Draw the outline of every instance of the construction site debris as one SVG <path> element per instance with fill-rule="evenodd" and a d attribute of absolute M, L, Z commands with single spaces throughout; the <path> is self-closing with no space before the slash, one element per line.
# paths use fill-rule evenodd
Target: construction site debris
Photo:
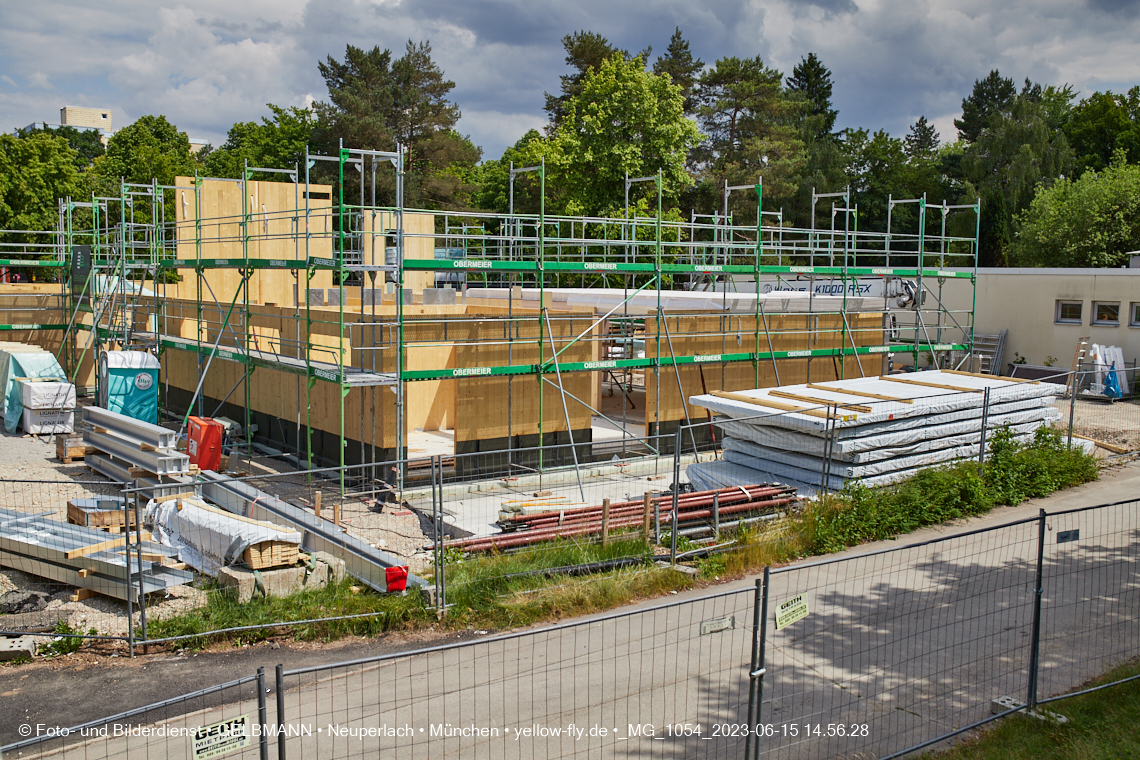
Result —
<path fill-rule="evenodd" d="M 44 514 L 34 515 L 0 508 L 0 565 L 78 588 L 84 588 L 119 599 L 137 599 L 140 584 L 144 594 L 191 582 L 193 573 L 163 567 L 162 559 L 173 553 L 165 547 L 145 540 L 140 548 L 132 542 L 129 574 L 127 569 L 126 538 L 107 540 L 107 534 L 99 530 L 52 520 Z M 135 554 L 140 550 L 145 553 L 141 558 Z"/>
<path fill-rule="evenodd" d="M 612 531 L 633 529 L 646 532 L 660 524 L 662 530 L 669 530 L 673 523 L 673 496 L 670 492 L 653 495 L 648 494 L 642 499 L 596 505 L 528 513 L 502 512 L 499 522 L 502 533 L 446 541 L 444 546 L 469 552 L 494 551 L 521 547 L 558 538 L 600 535 L 605 540 Z M 715 530 L 720 526 L 722 518 L 734 521 L 746 514 L 772 513 L 792 503 L 796 497 L 796 488 L 782 485 L 752 485 L 679 494 L 677 498 L 677 525 L 679 530 L 707 524 Z"/>
<path fill-rule="evenodd" d="M 45 592 L 29 590 L 12 590 L 0 596 L 0 612 L 7 615 L 38 612 L 46 608 L 51 596 Z"/>
<path fill-rule="evenodd" d="M 241 562 L 250 548 L 258 563 L 253 569 L 260 569 L 295 563 L 298 558 L 297 549 L 301 541 L 301 533 L 279 525 L 235 515 L 208 504 L 201 499 L 185 498 L 148 503 L 146 510 L 146 522 L 151 525 L 156 540 L 163 545 L 177 550 L 179 558 L 201 572 L 216 578 L 222 568 Z M 281 545 L 291 545 L 291 550 L 285 550 Z"/>

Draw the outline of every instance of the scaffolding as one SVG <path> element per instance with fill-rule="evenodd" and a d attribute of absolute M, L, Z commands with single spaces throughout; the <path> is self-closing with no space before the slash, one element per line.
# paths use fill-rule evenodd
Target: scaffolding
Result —
<path fill-rule="evenodd" d="M 73 377 L 104 347 L 152 351 L 163 359 L 165 408 L 212 417 L 243 387 L 245 451 L 253 451 L 256 371 L 266 369 L 295 377 L 291 446 L 300 466 L 315 467 L 314 429 L 335 441 L 336 456 L 321 453 L 324 463 L 346 465 L 346 451 L 359 463 L 408 459 L 408 395 L 421 382 L 503 382 L 506 427 L 505 444 L 509 466 L 531 471 L 571 463 L 544 459 L 544 450 L 566 440 L 577 465 L 574 414 L 600 415 L 621 429 L 622 449 L 664 454 L 656 439 L 668 424 L 690 423 L 684 372 L 726 390 L 781 383 L 781 370 L 825 378 L 882 373 L 884 356 L 899 355 L 957 368 L 972 355 L 974 310 L 956 312 L 943 305 L 943 286 L 975 286 L 980 207 L 889 198 L 887 233 L 860 231 L 850 192 L 813 193 L 810 227 L 786 227 L 782 211 L 763 210 L 763 183 L 725 188 L 721 212 L 678 221 L 663 215 L 660 175 L 626 179 L 626 212 L 620 219 L 546 214 L 545 166 L 511 168 L 511 206 L 506 214 L 408 209 L 403 202 L 405 148 L 389 152 L 342 148 L 337 156 L 308 155 L 293 169 L 246 167 L 241 179 L 190 178 L 173 186 L 122 184 L 118 198 L 63 199 L 49 266 L 67 269 L 68 319 L 48 326 L 67 334 L 66 363 Z M 622 419 L 612 419 L 593 406 L 578 378 L 588 376 L 622 393 Z M 238 368 L 234 386 L 208 409 L 204 385 L 220 363 Z M 538 214 L 514 211 L 515 177 L 537 175 Z M 728 195 L 736 190 L 755 193 L 756 219 L 742 224 L 729 214 Z M 173 356 L 193 355 L 197 369 L 192 388 L 171 387 Z M 632 435 L 626 415 L 635 388 L 645 388 L 644 436 Z M 653 216 L 630 215 L 630 191 L 649 187 L 657 208 Z M 423 291 L 458 293 L 463 308 L 427 310 Z M 804 311 L 772 313 L 764 296 L 797 294 Z M 534 421 L 537 462 L 510 456 Z M 919 219 L 915 229 L 894 231 L 892 211 L 905 203 Z M 336 181 L 321 187 L 309 181 L 316 162 L 335 163 Z M 240 215 L 223 213 L 218 182 L 240 195 Z M 314 417 L 314 389 L 333 388 L 337 400 Z M 371 477 L 402 490 L 406 473 L 403 466 Z M 394 173 L 394 204 L 377 205 L 378 190 L 389 186 Z M 817 227 L 816 207 L 830 202 L 830 222 Z M 257 193 L 287 199 L 270 209 Z M 280 305 L 289 280 L 293 287 L 292 305 Z M 682 400 L 664 410 L 662 394 Z M 281 442 L 291 439 L 279 414 Z M 312 294 L 327 287 L 328 305 Z M 558 396 L 551 411 L 546 392 Z"/>

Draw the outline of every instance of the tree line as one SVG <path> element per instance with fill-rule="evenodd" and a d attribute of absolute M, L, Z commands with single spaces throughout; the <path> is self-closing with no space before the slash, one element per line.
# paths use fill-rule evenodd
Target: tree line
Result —
<path fill-rule="evenodd" d="M 398 143 L 409 148 L 404 200 L 408 206 L 432 209 L 506 211 L 510 201 L 510 167 L 546 165 L 545 204 L 548 213 L 617 217 L 625 213 L 625 178 L 661 174 L 664 209 L 669 219 L 721 212 L 724 186 L 763 182 L 765 210 L 783 209 L 784 224 L 828 226 L 831 210 L 812 209 L 812 194 L 850 190 L 860 230 L 886 231 L 889 199 L 926 197 L 931 204 L 981 204 L 980 266 L 1119 266 L 1140 241 L 1140 101 L 1140 86 L 1121 94 L 1097 91 L 1079 100 L 1072 87 L 1013 81 L 994 69 L 965 95 L 954 135 L 940 135 L 923 115 L 901 137 L 861 128 L 836 129 L 832 71 L 810 52 L 787 75 L 756 58 L 725 57 L 708 64 L 695 56 L 678 28 L 661 54 L 620 49 L 598 34 L 583 29 L 562 38 L 568 72 L 545 98 L 546 128 L 527 132 L 500 157 L 484 159 L 481 148 L 455 129 L 462 113 L 450 95 L 455 86 L 433 60 L 430 43 L 409 41 L 400 57 L 388 50 L 347 47 L 342 60 L 330 56 L 318 65 L 329 95 L 309 108 L 269 106 L 271 116 L 232 125 L 223 144 L 192 154 L 186 135 L 162 116 L 145 116 L 115 133 L 105 148 L 91 132 L 62 127 L 0 136 L 0 229 L 47 229 L 55 225 L 55 197 L 118 196 L 118 181 L 171 184 L 177 175 L 240 177 L 245 165 L 286 169 L 301 165 L 304 151 L 334 156 L 340 146 L 392 151 Z M 514 209 L 528 214 L 538 210 L 538 184 L 533 175 L 518 175 L 514 188 Z M 727 209 L 737 223 L 754 223 L 757 201 L 755 193 L 734 193 Z M 631 188 L 632 214 L 656 214 L 656 190 L 649 182 Z M 917 212 L 912 204 L 894 207 L 890 227 L 897 232 L 917 232 Z M 390 172 L 379 174 L 376 203 L 394 202 L 394 182 Z M 336 182 L 329 163 L 315 165 L 313 181 Z M 358 178 L 345 177 L 346 198 L 356 197 Z"/>

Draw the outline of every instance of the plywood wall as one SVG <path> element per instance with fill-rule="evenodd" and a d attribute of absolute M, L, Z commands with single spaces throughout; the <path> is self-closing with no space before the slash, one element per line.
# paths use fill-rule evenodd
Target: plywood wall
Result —
<path fill-rule="evenodd" d="M 363 250 L 364 264 L 385 265 L 385 246 L 395 246 L 394 232 L 397 226 L 395 215 L 390 212 L 367 210 L 363 213 L 362 226 L 364 231 Z M 435 218 L 433 214 L 405 212 L 403 216 L 404 232 L 404 260 L 434 260 L 435 240 Z M 404 273 L 404 288 L 413 290 L 415 294 L 422 294 L 423 289 L 435 287 L 435 272 L 411 271 Z"/>
<path fill-rule="evenodd" d="M 302 260 L 306 255 L 307 243 L 309 256 L 332 258 L 334 244 L 331 187 L 326 185 L 309 185 L 309 216 L 305 215 L 304 186 L 288 182 L 248 181 L 244 187 L 248 197 L 243 200 L 243 186 L 240 182 L 206 179 L 197 195 L 192 188 L 176 190 L 176 249 L 179 260 L 199 258 L 198 237 L 202 239 L 200 257 L 206 259 L 241 259 L 247 254 L 252 259 Z M 294 287 L 299 281 L 302 292 L 306 287 L 326 288 L 332 287 L 332 272 L 319 269 L 307 286 L 303 270 L 258 270 L 249 278 L 249 302 L 290 306 L 294 304 Z M 200 297 L 206 301 L 230 302 L 241 281 L 241 276 L 235 268 L 204 271 Z M 163 286 L 165 295 L 176 298 L 195 299 L 199 287 L 194 269 L 178 270 L 181 281 Z M 243 250 L 241 221 L 247 207 L 249 212 L 248 246 Z M 185 188 L 193 185 L 194 178 L 178 177 L 175 184 Z"/>
<path fill-rule="evenodd" d="M 534 376 L 521 375 L 516 377 L 472 377 L 457 380 L 457 421 L 455 429 L 455 442 L 535 435 L 539 430 L 540 391 L 542 428 L 544 434 L 567 430 L 561 395 L 558 389 L 540 381 Z M 540 334 L 544 340 L 541 355 L 548 359 L 552 354 L 547 332 L 539 324 L 540 311 L 515 308 L 515 319 L 508 320 L 496 309 L 498 319 L 490 319 L 465 326 L 470 338 L 456 345 L 456 360 L 459 367 L 481 367 L 534 364 L 540 360 L 538 341 Z M 563 315 L 552 323 L 555 347 L 562 349 L 576 336 L 591 326 L 596 319 L 590 311 L 570 320 Z M 562 379 L 565 389 L 575 396 L 588 402 L 593 398 L 593 372 L 564 373 Z M 597 360 L 601 349 L 596 342 L 584 340 L 571 346 L 558 358 L 562 362 L 579 362 Z M 587 407 L 567 399 L 571 428 L 576 430 L 590 428 L 593 414 Z M 589 335 L 596 336 L 600 327 L 595 326 Z M 550 373 L 546 378 L 556 382 L 556 376 Z"/>

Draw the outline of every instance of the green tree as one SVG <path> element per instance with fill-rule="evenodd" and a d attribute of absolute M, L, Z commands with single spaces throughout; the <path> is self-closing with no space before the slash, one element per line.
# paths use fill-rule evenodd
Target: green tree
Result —
<path fill-rule="evenodd" d="M 1117 95 L 1110 92 L 1096 92 L 1083 100 L 1073 108 L 1065 127 L 1065 133 L 1075 153 L 1078 176 L 1086 170 L 1101 171 L 1108 167 L 1116 150 L 1123 150 L 1128 161 L 1133 163 L 1140 162 L 1140 87 L 1132 87 L 1126 95 Z"/>
<path fill-rule="evenodd" d="M 707 137 L 693 154 L 693 162 L 709 197 L 719 199 L 724 181 L 733 185 L 754 183 L 762 173 L 766 201 L 789 197 L 796 192 L 805 159 L 804 143 L 797 134 L 794 118 L 801 105 L 782 90 L 782 73 L 765 65 L 760 57 L 748 59 L 729 57 L 718 60 L 713 68 L 704 72 L 695 90 L 698 120 Z M 739 194 L 730 199 L 730 211 L 746 217 L 755 215 L 756 199 L 753 194 Z"/>
<path fill-rule="evenodd" d="M 909 159 L 913 160 L 920 159 L 928 159 L 934 156 L 939 146 L 939 136 L 935 128 L 926 120 L 925 116 L 920 116 L 917 122 L 912 125 L 910 131 L 904 139 L 905 151 Z"/>
<path fill-rule="evenodd" d="M 1018 233 L 1012 249 L 1012 258 L 1018 265 L 1062 267 L 1116 267 L 1128 264 L 1128 252 L 1140 249 L 1140 166 L 1126 163 L 1124 149 L 1118 149 L 1111 164 L 1103 171 L 1088 171 L 1077 180 L 1063 179 L 1039 189 L 1028 208 L 1018 216 Z"/>
<path fill-rule="evenodd" d="M 1049 125 L 1049 112 L 1045 104 L 1056 100 L 1056 88 L 1046 87 L 1040 96 L 1030 92 L 1016 98 L 1008 111 L 991 113 L 989 122 L 963 156 L 962 167 L 966 179 L 970 184 L 969 192 L 983 199 L 983 214 L 980 258 L 983 265 L 1004 265 L 1008 260 L 1008 244 L 1012 239 L 1013 218 L 1027 207 L 1040 187 L 1049 185 L 1063 174 L 1071 173 L 1073 165 L 1072 151 L 1063 132 Z"/>
<path fill-rule="evenodd" d="M 312 110 L 297 107 L 283 108 L 268 103 L 273 118 L 262 117 L 262 123 L 250 122 L 240 122 L 233 125 L 228 132 L 226 141 L 220 148 L 210 151 L 203 159 L 204 171 L 208 176 L 217 177 L 240 178 L 246 165 L 267 168 L 290 169 L 296 166 L 302 171 L 305 152 L 317 123 Z"/>
<path fill-rule="evenodd" d="M 1017 91 L 1012 79 L 1002 77 L 996 68 L 984 79 L 976 80 L 971 95 L 962 100 L 962 119 L 957 119 L 953 122 L 959 131 L 959 138 L 968 142 L 974 142 L 982 131 L 988 124 L 993 114 L 1007 111 L 1017 96 Z"/>
<path fill-rule="evenodd" d="M 565 115 L 551 139 L 529 142 L 527 147 L 535 158 L 545 157 L 548 173 L 547 187 L 555 190 L 555 204 L 570 213 L 594 215 L 622 207 L 625 175 L 646 176 L 662 172 L 664 197 L 672 203 L 692 181 L 685 167 L 688 152 L 701 139 L 696 125 L 684 116 L 684 99 L 680 88 L 667 77 L 646 72 L 641 56 L 628 60 L 618 53 L 603 61 L 598 70 L 583 77 L 580 91 L 565 102 Z"/>
<path fill-rule="evenodd" d="M 23 137 L 0 134 L 0 230 L 53 230 L 57 221 L 57 198 L 77 194 L 79 174 L 77 167 L 78 154 L 63 136 L 40 131 Z"/>
<path fill-rule="evenodd" d="M 76 164 L 79 169 L 87 169 L 94 160 L 106 152 L 99 132 L 93 129 L 85 129 L 81 130 L 69 125 L 63 125 L 55 128 L 49 127 L 18 130 L 18 136 L 23 137 L 29 137 L 35 134 L 45 133 L 66 139 L 69 146 L 77 152 Z"/>
<path fill-rule="evenodd" d="M 787 91 L 794 97 L 802 98 L 806 105 L 799 115 L 802 131 L 806 132 L 806 139 L 820 140 L 831 136 L 837 116 L 837 110 L 833 109 L 831 100 L 833 88 L 831 71 L 825 66 L 814 53 L 810 53 L 794 67 L 792 75 L 786 79 Z"/>
<path fill-rule="evenodd" d="M 197 164 L 190 151 L 190 143 L 185 133 L 180 131 L 163 116 L 146 115 L 140 118 L 130 125 L 119 130 L 109 139 L 105 155 L 96 159 L 91 170 L 103 195 L 118 196 L 120 178 L 126 182 L 144 184 L 157 180 L 160 185 L 174 185 L 176 176 L 194 175 Z"/>
<path fill-rule="evenodd" d="M 704 67 L 703 61 L 694 58 L 690 50 L 688 42 L 683 38 L 681 30 L 677 27 L 671 38 L 665 54 L 657 59 L 653 67 L 653 73 L 659 75 L 668 74 L 675 85 L 679 86 L 685 99 L 685 114 L 692 113 L 695 104 L 692 97 L 693 89 L 700 73 Z"/>
<path fill-rule="evenodd" d="M 633 57 L 629 52 L 615 47 L 602 35 L 584 30 L 563 36 L 562 43 L 567 54 L 564 62 L 575 70 L 570 74 L 561 76 L 561 93 L 557 95 L 545 93 L 545 109 L 550 119 L 547 129 L 547 134 L 553 134 L 566 114 L 566 103 L 581 93 L 586 78 L 593 72 L 600 70 L 601 64 L 615 54 L 620 54 L 628 63 Z M 644 64 L 651 52 L 651 48 L 647 48 L 639 54 Z"/>
<path fill-rule="evenodd" d="M 482 152 L 454 129 L 460 117 L 459 107 L 447 99 L 454 85 L 432 60 L 430 43 L 407 41 L 403 57 L 393 61 L 391 52 L 374 47 L 370 52 L 348 45 L 343 63 L 331 57 L 317 66 L 329 89 L 329 102 L 314 105 L 320 124 L 314 132 L 314 142 L 325 151 L 333 154 L 342 142 L 347 147 L 391 151 L 399 144 L 407 147 L 405 201 L 409 205 L 436 208 L 463 207 L 472 188 L 467 182 Z M 378 174 L 378 203 L 394 201 L 394 181 L 391 171 Z M 345 192 L 351 198 L 359 188 L 359 179 L 346 177 Z"/>
<path fill-rule="evenodd" d="M 537 130 L 531 129 L 512 146 L 507 148 L 500 159 L 491 159 L 481 163 L 472 182 L 477 188 L 472 198 L 472 205 L 477 208 L 505 214 L 510 208 L 510 170 L 512 166 L 519 168 L 530 165 L 536 159 L 542 161 L 544 137 Z M 538 183 L 531 173 L 517 175 L 514 185 L 514 209 L 521 213 L 539 213 Z"/>

